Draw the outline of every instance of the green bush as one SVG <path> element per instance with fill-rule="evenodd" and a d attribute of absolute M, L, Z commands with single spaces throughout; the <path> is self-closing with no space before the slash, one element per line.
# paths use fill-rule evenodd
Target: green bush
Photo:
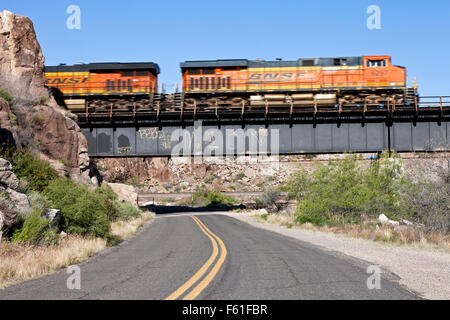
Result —
<path fill-rule="evenodd" d="M 241 171 L 242 172 L 237 173 L 233 179 L 233 181 L 237 181 L 241 180 L 245 177 L 245 173 Z"/>
<path fill-rule="evenodd" d="M 10 162 L 16 175 L 20 179 L 25 179 L 28 184 L 24 187 L 26 192 L 33 191 L 42 192 L 52 180 L 58 178 L 57 172 L 52 168 L 48 162 L 39 159 L 28 150 L 20 150 L 10 147 L 2 146 L 0 149 L 0 156 Z"/>
<path fill-rule="evenodd" d="M 103 198 L 103 202 L 105 207 L 105 212 L 107 217 L 109 221 L 116 221 L 119 217 L 120 213 L 118 204 L 116 202 L 118 198 L 117 194 L 106 184 L 104 184 L 100 187 L 96 187 L 95 193 L 99 196 Z"/>
<path fill-rule="evenodd" d="M 262 193 L 260 197 L 256 199 L 256 203 L 265 207 L 270 207 L 275 205 L 280 195 L 280 191 L 276 189 L 272 188 L 269 188 Z"/>
<path fill-rule="evenodd" d="M 102 184 L 101 186 L 96 188 L 95 192 L 98 194 L 103 195 L 109 199 L 113 201 L 117 200 L 118 199 L 118 195 L 114 192 L 110 186 L 106 184 Z"/>
<path fill-rule="evenodd" d="M 27 194 L 29 200 L 32 207 L 42 211 L 46 210 L 46 209 L 51 207 L 51 203 L 40 193 L 36 191 L 32 191 Z"/>
<path fill-rule="evenodd" d="M 214 177 L 216 176 L 211 174 L 209 175 L 206 177 L 205 176 L 204 182 L 205 184 L 209 184 L 213 182 L 216 177 Z"/>
<path fill-rule="evenodd" d="M 25 216 L 19 224 L 22 226 L 15 231 L 12 240 L 15 242 L 29 243 L 35 245 L 45 245 L 58 244 L 59 236 L 56 229 L 50 225 L 50 221 L 42 216 L 42 211 L 35 208 L 31 213 Z"/>
<path fill-rule="evenodd" d="M 13 97 L 5 90 L 1 87 L 0 88 L 0 97 L 4 99 L 4 100 L 8 102 L 9 105 L 12 105 L 13 103 Z"/>
<path fill-rule="evenodd" d="M 425 226 L 425 230 L 429 232 L 442 232 L 448 234 L 450 233 L 450 186 L 449 182 L 441 181 L 432 182 L 423 180 L 419 183 L 414 183 L 408 180 L 400 186 L 399 191 L 404 206 L 409 214 L 407 218 L 411 221 Z"/>
<path fill-rule="evenodd" d="M 50 200 L 54 207 L 61 210 L 63 228 L 66 232 L 105 238 L 109 235 L 110 226 L 107 214 L 107 207 L 105 203 L 105 196 L 91 191 L 87 186 L 77 184 L 71 180 L 66 178 L 60 178 L 51 182 L 44 191 L 44 195 Z"/>
<path fill-rule="evenodd" d="M 301 223 L 310 222 L 316 224 L 328 224 L 359 223 L 367 216 L 377 217 L 381 212 L 389 216 L 406 217 L 407 213 L 400 200 L 399 187 L 404 181 L 400 172 L 401 167 L 398 160 L 382 159 L 376 162 L 372 167 L 365 169 L 359 168 L 356 163 L 357 157 L 351 154 L 342 160 L 330 161 L 328 165 L 324 165 L 311 174 L 304 171 L 296 172 L 282 188 L 288 192 L 290 197 L 298 200 L 298 205 L 296 211 L 296 220 Z"/>
<path fill-rule="evenodd" d="M 142 211 L 131 204 L 130 203 L 126 203 L 116 202 L 117 207 L 118 205 L 119 210 L 119 214 L 118 218 L 121 220 L 125 220 L 126 221 L 138 218 L 142 215 Z"/>
<path fill-rule="evenodd" d="M 204 186 L 201 187 L 196 189 L 196 190 L 192 196 L 181 202 L 181 204 L 190 205 L 202 206 L 215 205 L 219 205 L 232 206 L 238 201 L 232 197 L 228 196 L 216 191 L 209 190 Z"/>

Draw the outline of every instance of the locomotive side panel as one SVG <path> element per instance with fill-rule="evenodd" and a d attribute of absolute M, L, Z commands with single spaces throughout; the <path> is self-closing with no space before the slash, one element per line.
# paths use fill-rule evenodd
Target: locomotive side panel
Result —
<path fill-rule="evenodd" d="M 82 110 L 86 108 L 101 109 L 113 105 L 119 108 L 133 105 L 138 100 L 141 107 L 151 105 L 151 96 L 157 92 L 158 85 L 157 76 L 159 72 L 159 68 L 156 64 L 150 63 L 94 63 L 92 64 L 82 64 L 71 66 L 62 65 L 54 67 L 46 67 L 46 86 L 50 88 L 54 93 L 59 103 L 64 104 L 71 110 Z"/>
<path fill-rule="evenodd" d="M 183 79 L 183 91 L 186 95 L 186 102 L 188 107 L 199 105 L 212 105 L 216 104 L 238 106 L 242 103 L 257 106 L 270 104 L 282 106 L 291 104 L 300 105 L 313 105 L 319 100 L 320 105 L 332 105 L 337 103 L 348 104 L 384 104 L 389 101 L 400 104 L 404 101 L 406 86 L 406 68 L 391 65 L 390 56 L 365 56 L 360 57 L 301 59 L 294 61 L 224 60 L 202 61 L 188 61 L 181 64 Z M 312 96 L 300 95 L 313 93 Z"/>

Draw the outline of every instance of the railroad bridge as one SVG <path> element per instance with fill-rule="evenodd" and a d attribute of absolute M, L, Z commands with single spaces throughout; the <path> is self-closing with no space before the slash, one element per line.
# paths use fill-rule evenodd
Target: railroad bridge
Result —
<path fill-rule="evenodd" d="M 273 147 L 278 142 L 276 149 L 268 148 L 268 153 L 291 154 L 308 154 L 353 152 L 357 153 L 386 151 L 407 152 L 450 151 L 450 96 L 422 97 L 412 105 L 405 106 L 401 105 L 358 106 L 336 105 L 331 108 L 321 108 L 316 105 L 297 107 L 268 107 L 255 109 L 244 105 L 239 108 L 223 110 L 213 106 L 201 109 L 191 108 L 173 108 L 169 111 L 159 110 L 150 110 L 116 109 L 112 104 L 109 111 L 91 113 L 88 108 L 83 112 L 77 113 L 78 122 L 88 142 L 89 155 L 93 157 L 169 157 L 174 155 L 174 149 L 182 144 L 184 153 L 194 154 L 199 141 L 202 153 L 212 142 L 224 148 L 214 151 L 215 156 L 225 152 L 238 155 L 255 153 L 252 147 L 252 137 L 256 136 L 259 142 L 263 136 L 266 144 Z M 212 140 L 204 136 L 214 128 L 215 136 Z M 195 141 L 200 123 L 202 125 L 200 138 Z M 243 140 L 239 142 L 236 137 L 238 133 L 243 134 Z"/>

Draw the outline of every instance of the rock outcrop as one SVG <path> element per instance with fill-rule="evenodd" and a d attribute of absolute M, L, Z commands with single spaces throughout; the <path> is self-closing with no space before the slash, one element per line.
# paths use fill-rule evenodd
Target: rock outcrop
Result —
<path fill-rule="evenodd" d="M 18 134 L 19 138 L 23 145 L 32 148 L 38 143 L 39 150 L 42 154 L 42 158 L 46 160 L 62 175 L 68 174 L 75 180 L 89 181 L 89 166 L 90 160 L 88 154 L 87 141 L 75 121 L 65 116 L 50 106 L 44 105 L 38 105 L 31 109 L 27 107 L 19 106 L 15 108 L 17 118 L 18 126 L 23 129 Z"/>
<path fill-rule="evenodd" d="M 47 91 L 44 87 L 45 82 L 44 69 L 44 58 L 39 44 L 37 40 L 33 24 L 29 18 L 17 15 L 5 10 L 0 13 L 0 80 L 0 85 L 10 92 L 12 95 L 30 100 L 42 97 L 48 97 Z"/>
<path fill-rule="evenodd" d="M 40 153 L 44 159 L 49 161 L 54 168 L 62 175 L 69 175 L 75 180 L 86 183 L 90 183 L 90 161 L 88 154 L 87 141 L 76 123 L 65 110 L 58 106 L 53 98 L 49 97 L 48 91 L 45 87 L 44 58 L 33 27 L 31 20 L 25 17 L 16 15 L 6 10 L 0 13 L 0 86 L 7 90 L 14 98 L 14 103 L 10 107 L 5 100 L 0 98 L 0 132 L 1 142 L 9 141 L 18 147 L 28 147 Z"/>
<path fill-rule="evenodd" d="M 96 165 L 102 176 L 104 181 L 108 182 L 131 183 L 141 187 L 140 191 L 154 193 L 166 193 L 191 192 L 205 184 L 217 191 L 261 191 L 267 188 L 277 187 L 298 169 L 298 162 L 279 162 L 279 169 L 276 162 L 240 163 L 231 160 L 219 163 L 213 159 L 197 164 L 190 158 L 112 158 L 95 159 Z"/>
<path fill-rule="evenodd" d="M 117 194 L 119 201 L 131 203 L 133 205 L 137 207 L 138 205 L 138 195 L 133 186 L 117 183 L 108 183 L 108 186 Z"/>
<path fill-rule="evenodd" d="M 3 230 L 13 225 L 19 216 L 28 213 L 31 209 L 30 203 L 26 195 L 19 191 L 19 180 L 12 171 L 12 166 L 7 160 L 0 158 L 0 241 L 1 241 Z"/>
<path fill-rule="evenodd" d="M 12 114 L 9 105 L 4 99 L 0 97 L 0 143 L 2 144 L 4 143 L 12 145 L 19 144 L 19 140 L 16 128 L 15 128 L 13 119 L 11 119 Z"/>

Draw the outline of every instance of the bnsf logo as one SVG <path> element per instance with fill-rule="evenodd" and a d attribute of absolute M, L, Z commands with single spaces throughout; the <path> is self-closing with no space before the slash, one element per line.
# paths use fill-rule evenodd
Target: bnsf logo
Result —
<path fill-rule="evenodd" d="M 46 78 L 46 84 L 54 84 L 52 85 L 59 84 L 74 84 L 85 83 L 88 79 L 88 77 L 74 77 L 70 78 Z"/>
<path fill-rule="evenodd" d="M 306 74 L 304 73 L 254 73 L 249 76 L 249 80 L 257 80 L 276 79 L 295 79 L 297 78 L 306 76 Z"/>

